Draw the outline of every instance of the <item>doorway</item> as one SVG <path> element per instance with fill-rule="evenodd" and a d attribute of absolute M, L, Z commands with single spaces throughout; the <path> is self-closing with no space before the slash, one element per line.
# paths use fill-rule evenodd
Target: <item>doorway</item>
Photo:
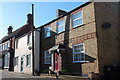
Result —
<path fill-rule="evenodd" d="M 24 64 L 24 57 L 22 55 L 21 60 L 21 70 L 19 71 L 23 72 Z"/>

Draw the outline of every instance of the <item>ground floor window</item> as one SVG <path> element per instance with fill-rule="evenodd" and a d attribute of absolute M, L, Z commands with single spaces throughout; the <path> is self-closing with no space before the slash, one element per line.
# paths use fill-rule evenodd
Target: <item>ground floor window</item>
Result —
<path fill-rule="evenodd" d="M 14 66 L 18 66 L 18 57 L 15 57 L 14 60 Z"/>
<path fill-rule="evenodd" d="M 84 43 L 79 43 L 81 44 L 73 45 L 73 61 L 74 63 L 79 62 L 84 62 L 85 60 L 85 50 Z"/>
<path fill-rule="evenodd" d="M 27 54 L 29 55 L 26 55 L 26 65 L 28 66 L 29 65 L 30 67 L 31 61 L 31 54 Z"/>
<path fill-rule="evenodd" d="M 5 53 L 4 60 L 4 67 L 7 68 L 9 67 L 10 55 L 8 52 L 6 55 Z"/>
<path fill-rule="evenodd" d="M 45 65 L 46 64 L 50 64 L 51 62 L 51 53 L 48 52 L 50 51 L 45 51 L 44 60 Z"/>

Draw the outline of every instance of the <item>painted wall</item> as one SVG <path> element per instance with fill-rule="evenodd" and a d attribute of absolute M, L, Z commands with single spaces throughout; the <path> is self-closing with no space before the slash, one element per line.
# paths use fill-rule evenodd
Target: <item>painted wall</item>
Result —
<path fill-rule="evenodd" d="M 35 70 L 40 71 L 40 29 L 38 29 L 34 31 L 34 36 L 35 36 L 34 40 L 35 38 L 34 43 L 34 55 L 35 53 L 34 57 L 35 56 L 34 60 L 35 58 L 35 63 L 34 61 L 35 66 Z"/>
<path fill-rule="evenodd" d="M 29 50 L 28 47 L 33 45 L 32 44 L 31 42 L 31 44 L 27 44 L 27 38 L 28 36 L 26 35 L 30 34 L 33 35 L 30 33 L 28 33 L 24 35 L 16 39 L 15 41 L 18 39 L 19 40 L 18 43 L 18 47 L 19 48 L 15 49 L 15 57 L 18 57 L 18 66 L 14 66 L 14 71 L 17 72 L 21 72 L 21 58 L 22 56 L 24 61 L 23 66 L 23 73 L 26 73 L 31 74 L 32 72 L 32 50 Z M 26 63 L 26 58 L 27 60 L 26 55 L 29 55 L 27 54 L 31 54 L 31 60 L 30 64 L 31 62 L 30 66 L 27 66 Z M 32 41 L 32 36 L 31 39 Z"/>

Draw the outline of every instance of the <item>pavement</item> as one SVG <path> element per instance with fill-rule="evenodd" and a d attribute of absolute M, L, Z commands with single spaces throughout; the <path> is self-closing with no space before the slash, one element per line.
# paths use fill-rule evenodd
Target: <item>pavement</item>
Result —
<path fill-rule="evenodd" d="M 25 74 L 21 73 L 12 72 L 0 70 L 0 72 L 2 76 L 1 75 L 2 80 L 20 80 L 18 79 L 23 80 L 90 80 L 87 78 L 85 78 L 78 76 L 65 75 L 61 75 L 57 78 L 59 79 L 56 79 L 56 75 L 54 74 L 50 75 L 46 74 L 42 74 L 39 76 L 33 76 L 29 74 Z"/>

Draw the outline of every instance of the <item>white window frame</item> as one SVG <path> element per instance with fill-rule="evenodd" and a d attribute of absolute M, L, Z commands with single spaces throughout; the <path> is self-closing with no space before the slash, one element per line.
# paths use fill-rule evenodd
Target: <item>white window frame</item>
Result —
<path fill-rule="evenodd" d="M 19 57 L 18 56 L 14 58 L 14 66 L 18 66 Z"/>
<path fill-rule="evenodd" d="M 31 54 L 27 54 L 26 57 L 26 66 L 31 66 Z M 29 57 L 28 58 L 28 56 L 29 56 Z"/>
<path fill-rule="evenodd" d="M 80 43 L 80 44 L 73 45 L 73 63 L 77 63 L 82 62 L 80 63 L 85 62 L 85 48 L 84 43 Z M 84 56 L 83 55 L 84 59 L 84 60 L 75 61 L 74 58 L 75 60 L 75 56 L 74 55 L 77 54 L 83 54 Z M 74 47 L 76 46 L 80 46 L 78 45 L 83 45 L 83 48 L 80 48 L 84 50 L 83 51 L 77 52 L 76 53 Z"/>
<path fill-rule="evenodd" d="M 81 11 L 83 10 L 79 11 L 71 15 L 72 21 L 72 28 L 74 28 L 78 26 L 83 25 L 83 11 Z M 82 19 L 82 23 L 77 25 L 73 26 L 73 22 L 78 20 L 81 19 Z M 79 17 L 73 20 L 73 16 L 79 13 L 80 13 L 81 13 L 81 17 Z"/>
<path fill-rule="evenodd" d="M 15 44 L 15 49 L 18 49 L 19 39 L 16 39 Z"/>
<path fill-rule="evenodd" d="M 44 58 L 44 64 L 51 64 L 51 53 L 48 52 L 50 51 L 45 51 Z M 47 60 L 49 57 L 50 61 L 48 62 L 47 62 L 46 58 Z M 47 56 L 47 52 L 49 55 L 50 56 Z"/>
<path fill-rule="evenodd" d="M 65 25 L 65 21 L 66 20 L 62 19 L 58 21 L 57 22 L 57 33 L 60 33 L 64 31 L 65 31 Z M 61 21 L 63 20 L 63 24 L 58 26 L 58 23 Z M 60 28 L 63 27 L 64 29 L 64 30 L 63 30 L 59 32 L 58 32 L 59 28 Z"/>
<path fill-rule="evenodd" d="M 27 35 L 27 44 L 31 44 L 32 42 L 32 37 L 31 33 Z"/>
<path fill-rule="evenodd" d="M 8 54 L 5 54 L 4 60 L 5 58 L 4 63 L 4 68 L 9 68 L 10 57 L 10 53 L 6 53 Z"/>
<path fill-rule="evenodd" d="M 50 25 L 43 28 L 45 28 L 44 32 L 45 30 L 44 34 L 45 33 L 44 37 L 45 35 L 45 39 L 46 38 L 51 36 L 51 27 Z M 50 35 L 46 35 L 49 33 Z"/>

